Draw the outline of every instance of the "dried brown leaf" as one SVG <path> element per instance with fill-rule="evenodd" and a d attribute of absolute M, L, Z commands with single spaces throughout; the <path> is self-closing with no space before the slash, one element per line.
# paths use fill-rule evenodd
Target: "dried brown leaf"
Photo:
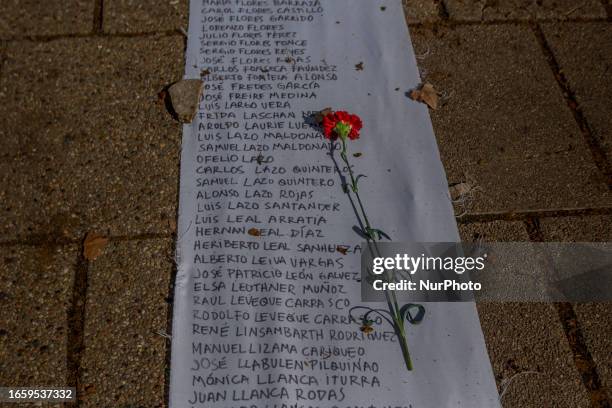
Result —
<path fill-rule="evenodd" d="M 332 108 L 328 107 L 315 114 L 314 118 L 317 124 L 322 124 L 323 120 L 324 117 L 332 113 L 333 112 Z"/>
<path fill-rule="evenodd" d="M 168 95 L 167 91 L 165 90 L 161 90 L 157 95 L 158 100 L 157 101 L 158 104 L 164 104 Z"/>
<path fill-rule="evenodd" d="M 473 186 L 468 183 L 460 183 L 449 186 L 449 192 L 451 196 L 452 200 L 456 200 L 463 196 L 470 193 L 473 189 Z"/>
<path fill-rule="evenodd" d="M 89 232 L 86 237 L 83 246 L 83 255 L 85 259 L 92 261 L 101 255 L 104 249 L 108 243 L 108 238 L 94 232 Z"/>
<path fill-rule="evenodd" d="M 438 93 L 435 89 L 433 85 L 429 83 L 424 83 L 420 88 L 412 90 L 410 93 L 410 98 L 416 101 L 424 103 L 428 105 L 431 109 L 436 110 L 438 106 Z"/>
<path fill-rule="evenodd" d="M 175 218 L 171 218 L 169 219 L 168 220 L 168 226 L 171 232 L 174 233 L 176 232 L 177 226 L 177 222 Z"/>
<path fill-rule="evenodd" d="M 251 228 L 250 230 L 249 228 L 248 234 L 254 237 L 260 237 L 262 235 L 260 230 L 256 228 Z"/>
<path fill-rule="evenodd" d="M 94 384 L 87 384 L 86 386 L 85 384 L 84 390 L 86 395 L 95 394 L 96 392 L 96 388 Z"/>
<path fill-rule="evenodd" d="M 179 121 L 183 123 L 192 123 L 197 111 L 204 86 L 202 79 L 185 79 L 175 83 L 168 88 L 168 92 L 174 113 Z"/>

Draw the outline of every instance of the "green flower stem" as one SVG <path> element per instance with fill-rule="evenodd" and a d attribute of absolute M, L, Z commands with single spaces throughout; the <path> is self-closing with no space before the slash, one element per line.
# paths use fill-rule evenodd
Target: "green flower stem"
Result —
<path fill-rule="evenodd" d="M 395 327 L 406 367 L 410 371 L 414 370 L 408 347 L 405 331 L 404 321 L 401 315 L 399 306 L 395 292 L 387 291 L 386 296 L 391 298 L 391 302 L 388 302 L 392 319 Z M 373 229 L 366 214 L 365 207 L 361 199 L 358 188 L 358 183 L 355 177 L 348 159 L 346 141 L 346 137 L 340 137 L 342 144 L 341 157 L 345 164 L 348 171 L 351 182 L 351 189 L 357 200 L 367 231 L 366 236 L 373 242 L 377 255 L 380 256 L 380 252 L 377 245 L 376 235 L 372 233 Z"/>
<path fill-rule="evenodd" d="M 355 177 L 351 167 L 348 161 L 347 152 L 346 142 L 346 138 L 342 137 L 341 136 L 342 143 L 342 147 L 341 156 L 343 160 L 347 166 L 349 174 L 351 181 L 351 187 L 354 193 L 357 193 L 358 191 L 357 181 Z"/>
<path fill-rule="evenodd" d="M 352 167 L 349 162 L 347 154 L 346 138 L 341 137 L 342 143 L 342 147 L 341 156 L 348 170 L 351 181 L 351 188 L 355 195 L 357 199 L 363 219 L 367 229 L 367 235 L 373 242 L 378 255 L 380 255 L 380 252 L 378 248 L 376 238 L 376 237 L 370 233 L 373 229 L 370 223 L 358 190 L 357 181 L 352 170 Z M 394 292 L 391 292 L 392 298 L 398 314 L 400 309 Z M 399 314 L 397 318 L 400 318 Z"/>
<path fill-rule="evenodd" d="M 409 351 L 406 337 L 403 324 L 402 323 L 398 329 L 399 335 L 399 340 L 404 360 L 406 367 L 408 371 L 413 371 L 413 366 L 411 358 Z"/>

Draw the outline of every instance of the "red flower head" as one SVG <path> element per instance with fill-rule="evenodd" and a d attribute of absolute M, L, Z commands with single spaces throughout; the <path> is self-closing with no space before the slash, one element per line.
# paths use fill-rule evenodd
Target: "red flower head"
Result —
<path fill-rule="evenodd" d="M 344 111 L 328 113 L 323 119 L 322 125 L 324 134 L 327 139 L 334 140 L 339 137 L 344 139 L 347 137 L 352 140 L 355 140 L 359 138 L 359 133 L 363 126 L 361 119 L 356 115 L 350 114 Z"/>

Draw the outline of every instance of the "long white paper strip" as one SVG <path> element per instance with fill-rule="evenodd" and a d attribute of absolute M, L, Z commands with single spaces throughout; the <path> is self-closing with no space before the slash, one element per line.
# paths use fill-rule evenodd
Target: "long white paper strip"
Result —
<path fill-rule="evenodd" d="M 361 237 L 353 230 L 357 220 L 321 134 L 304 123 L 303 115 L 328 107 L 360 114 L 364 123 L 361 139 L 350 144 L 350 150 L 364 155 L 352 159 L 356 172 L 368 176 L 360 180 L 360 190 L 373 224 L 398 241 L 456 241 L 458 236 L 439 154 L 426 106 L 410 101 L 404 93 L 419 84 L 419 75 L 400 0 L 334 0 L 312 1 L 266 0 L 192 0 L 186 63 L 186 79 L 204 76 L 206 88 L 197 119 L 184 129 L 181 165 L 178 260 L 174 306 L 170 395 L 170 407 L 432 407 L 498 407 L 497 392 L 474 304 L 427 304 L 426 318 L 419 326 L 408 325 L 408 340 L 415 370 L 407 371 L 391 327 L 375 325 L 375 332 L 367 336 L 346 319 L 350 306 L 360 305 L 359 270 Z M 349 248 L 346 256 L 336 250 L 338 246 Z"/>

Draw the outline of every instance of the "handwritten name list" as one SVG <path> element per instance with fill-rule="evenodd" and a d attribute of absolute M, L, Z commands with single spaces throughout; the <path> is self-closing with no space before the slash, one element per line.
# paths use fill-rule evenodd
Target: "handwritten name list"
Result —
<path fill-rule="evenodd" d="M 361 304 L 359 266 L 362 238 L 354 231 L 358 221 L 342 186 L 343 168 L 330 152 L 330 144 L 310 120 L 312 114 L 326 107 L 358 113 L 365 123 L 362 139 L 352 147 L 363 153 L 354 162 L 367 177 L 362 180 L 363 193 L 378 224 L 395 239 L 456 240 L 456 229 L 446 194 L 446 185 L 426 110 L 420 106 L 411 106 L 403 93 L 419 80 L 400 1 L 340 0 L 316 1 L 288 0 L 192 0 L 185 76 L 204 78 L 205 88 L 196 120 L 184 130 L 181 175 L 180 215 L 177 249 L 178 266 L 174 310 L 170 402 L 172 407 L 266 408 L 303 407 L 439 407 L 457 403 L 495 406 L 496 393 L 474 305 L 429 305 L 426 321 L 408 333 L 416 371 L 406 372 L 393 328 L 377 319 L 372 333 L 361 332 L 359 324 L 349 319 L 349 308 Z"/>

